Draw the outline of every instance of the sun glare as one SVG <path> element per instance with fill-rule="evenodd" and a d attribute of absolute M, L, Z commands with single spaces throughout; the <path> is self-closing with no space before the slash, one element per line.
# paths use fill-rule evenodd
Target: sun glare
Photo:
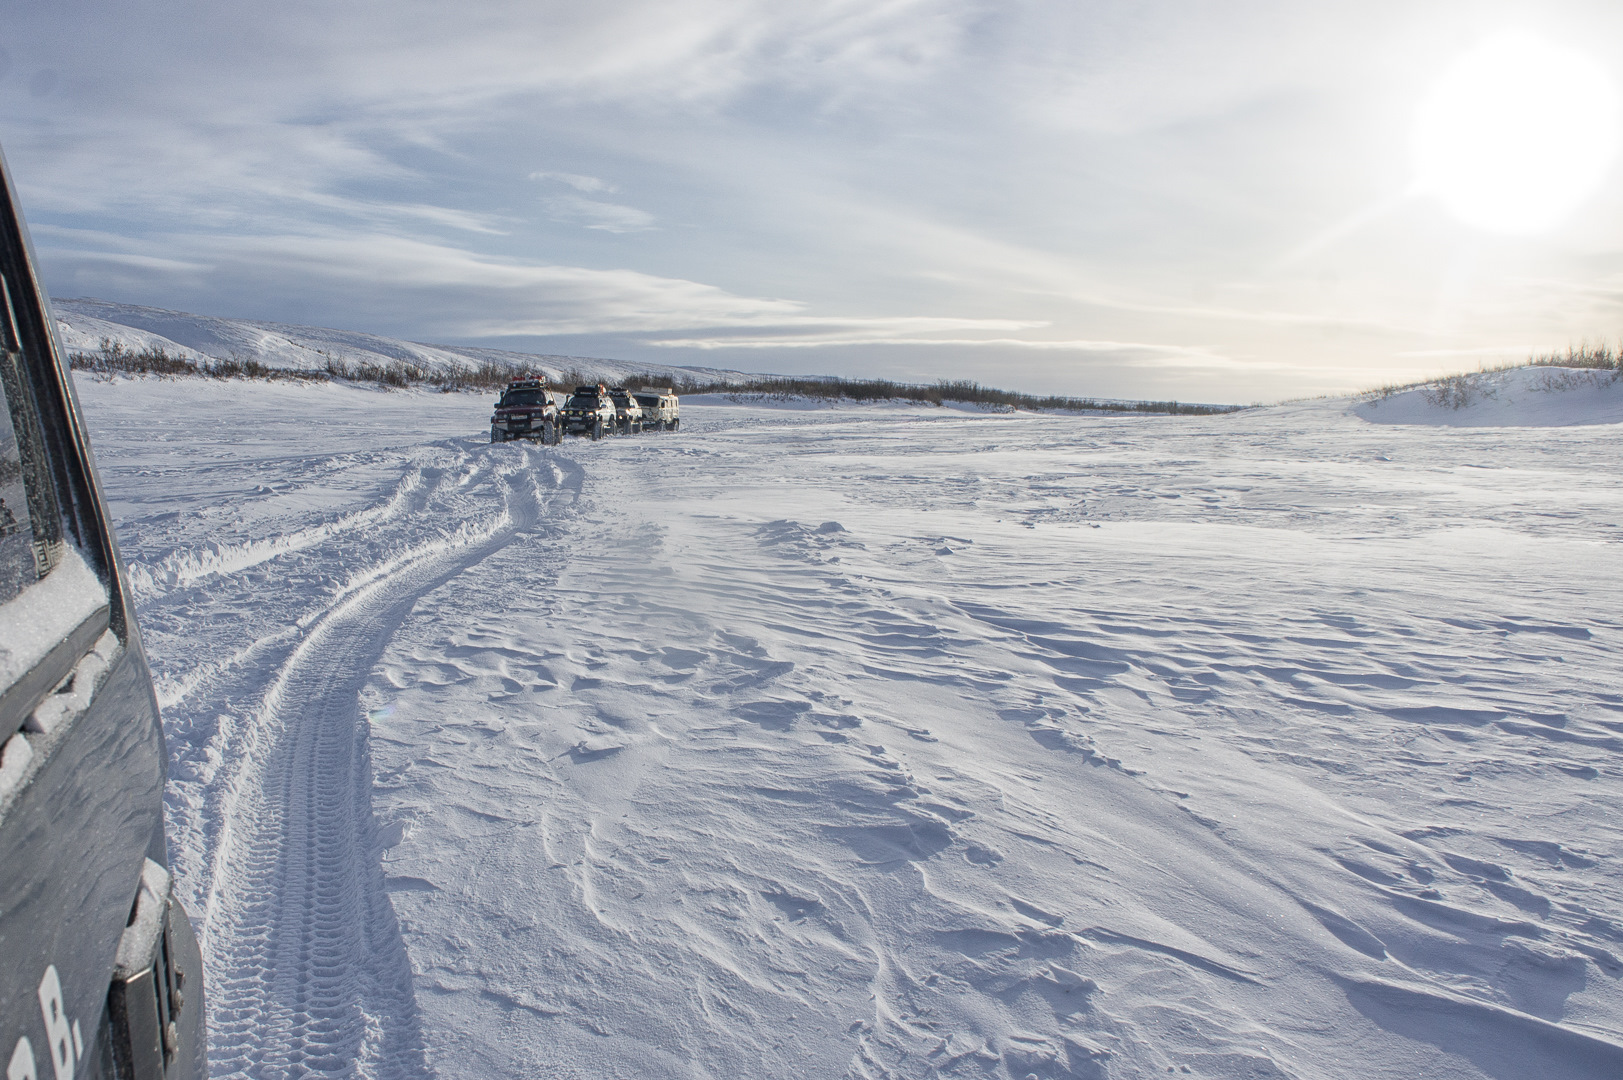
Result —
<path fill-rule="evenodd" d="M 1542 232 L 1558 224 L 1601 186 L 1618 152 L 1620 116 L 1619 91 L 1608 73 L 1590 57 L 1533 37 L 1507 34 L 1488 39 L 1458 59 L 1444 73 L 1421 104 L 1412 132 L 1418 185 L 1464 223 L 1493 232 L 1523 234 Z"/>

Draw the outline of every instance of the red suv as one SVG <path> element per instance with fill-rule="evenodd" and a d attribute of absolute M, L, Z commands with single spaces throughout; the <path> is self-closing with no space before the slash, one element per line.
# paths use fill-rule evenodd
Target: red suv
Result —
<path fill-rule="evenodd" d="M 543 444 L 554 445 L 560 440 L 557 405 L 543 380 L 531 376 L 512 380 L 498 402 L 491 420 L 491 443 L 524 438 L 540 440 Z"/>

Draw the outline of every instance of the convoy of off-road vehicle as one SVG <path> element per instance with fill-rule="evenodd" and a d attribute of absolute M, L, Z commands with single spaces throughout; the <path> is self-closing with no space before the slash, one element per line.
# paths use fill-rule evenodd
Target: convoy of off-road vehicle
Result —
<path fill-rule="evenodd" d="M 602 383 L 577 386 L 560 408 L 542 378 L 528 376 L 512 380 L 498 401 L 492 418 L 491 443 L 530 438 L 554 446 L 567 434 L 584 436 L 596 440 L 609 433 L 636 434 L 647 430 L 677 431 L 680 423 L 679 397 L 670 389 L 631 391 L 624 387 L 608 387 Z"/>

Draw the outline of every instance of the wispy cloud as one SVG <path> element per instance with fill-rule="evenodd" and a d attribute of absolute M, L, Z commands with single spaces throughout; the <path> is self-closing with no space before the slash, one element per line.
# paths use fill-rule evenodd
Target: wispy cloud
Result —
<path fill-rule="evenodd" d="M 530 173 L 529 179 L 572 187 L 573 192 L 543 197 L 542 202 L 551 220 L 617 234 L 643 232 L 654 228 L 655 219 L 652 214 L 631 206 L 585 197 L 585 194 L 612 194 L 618 191 L 617 187 L 597 177 L 565 172 L 543 170 Z"/>
<path fill-rule="evenodd" d="M 63 248 L 50 245 L 40 245 L 41 249 L 67 266 L 78 267 L 101 265 L 135 269 L 150 272 L 193 275 L 208 272 L 209 266 L 203 263 L 129 252 L 76 248 Z"/>
<path fill-rule="evenodd" d="M 510 230 L 499 227 L 493 216 L 444 207 L 422 204 L 373 204 L 370 210 L 382 215 L 421 220 L 452 229 L 495 236 L 509 235 Z"/>
<path fill-rule="evenodd" d="M 555 221 L 581 225 L 582 227 L 620 234 L 646 231 L 654 227 L 654 216 L 634 207 L 585 198 L 577 195 L 564 195 L 543 200 L 549 215 Z"/>
<path fill-rule="evenodd" d="M 6 12 L 10 71 L 0 71 L 0 132 L 55 290 L 193 310 L 339 325 L 418 338 L 502 337 L 507 344 L 681 356 L 735 349 L 805 370 L 854 356 L 896 372 L 926 355 L 930 364 L 995 362 L 1082 391 L 1250 386 L 1356 365 L 1421 365 L 1506 340 L 1549 343 L 1616 333 L 1623 263 L 1623 185 L 1613 185 L 1566 235 L 1490 249 L 1441 224 L 1427 200 L 1391 200 L 1409 180 L 1404 137 L 1413 103 L 1467 23 L 1456 0 L 1369 0 L 1355 8 L 1257 0 L 1210 10 L 1178 1 L 988 4 L 981 0 L 645 0 L 594 6 L 567 0 L 363 0 L 316 10 L 298 3 L 231 10 L 193 0 L 151 7 L 93 1 L 91 9 L 14 2 Z M 1571 35 L 1599 43 L 1623 34 L 1623 9 L 1596 0 L 1564 4 Z"/>
<path fill-rule="evenodd" d="M 1057 340 L 1010 337 L 980 337 L 909 336 L 901 330 L 913 320 L 903 319 L 873 320 L 862 329 L 805 332 L 800 330 L 808 320 L 796 320 L 781 333 L 769 335 L 739 334 L 645 339 L 646 345 L 711 351 L 729 349 L 762 350 L 796 350 L 879 346 L 921 349 L 988 350 L 1067 354 L 1110 359 L 1130 367 L 1239 372 L 1287 370 L 1290 365 L 1266 361 L 1237 360 L 1201 347 L 1158 343 L 1084 339 Z M 841 320 L 828 318 L 826 324 L 838 324 Z"/>
<path fill-rule="evenodd" d="M 219 261 L 307 276 L 312 281 L 342 281 L 349 289 L 366 282 L 380 295 L 400 297 L 439 313 L 438 332 L 473 337 L 606 333 L 754 323 L 798 315 L 804 305 L 790 301 L 740 296 L 706 284 L 623 269 L 603 270 L 498 257 L 420 240 L 376 234 L 234 237 L 227 243 L 208 239 L 200 245 Z"/>
<path fill-rule="evenodd" d="M 732 348 L 757 349 L 800 349 L 839 346 L 983 346 L 1032 350 L 1122 354 L 1137 352 L 1164 354 L 1188 352 L 1184 347 L 1088 339 L 1066 340 L 1032 339 L 1009 337 L 962 337 L 912 336 L 899 332 L 877 332 L 873 329 L 833 330 L 812 333 L 796 332 L 807 320 L 785 321 L 783 333 L 768 335 L 725 335 L 645 339 L 645 344 L 666 348 L 692 348 L 708 350 Z M 904 316 L 891 320 L 873 320 L 877 324 L 892 323 L 899 329 L 913 321 Z M 833 317 L 820 321 L 826 325 L 841 325 L 843 321 Z M 971 323 L 969 328 L 981 328 L 996 320 L 986 320 L 979 324 Z"/>
<path fill-rule="evenodd" d="M 1400 358 L 1442 359 L 1453 358 L 1526 356 L 1538 351 L 1536 347 L 1528 345 L 1495 345 L 1478 347 L 1395 351 L 1394 356 Z"/>
<path fill-rule="evenodd" d="M 529 173 L 530 180 L 553 181 L 567 185 L 583 193 L 616 192 L 615 187 L 596 177 L 564 172 L 542 170 Z"/>

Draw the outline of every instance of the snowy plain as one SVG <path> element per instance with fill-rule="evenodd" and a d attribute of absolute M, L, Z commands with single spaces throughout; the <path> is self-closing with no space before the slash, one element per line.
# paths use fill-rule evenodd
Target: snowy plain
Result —
<path fill-rule="evenodd" d="M 207 952 L 214 1076 L 811 1077 L 1601 1078 L 1623 1075 L 1623 837 L 1619 426 L 1457 427 L 1463 410 L 1388 400 L 1377 424 L 1343 400 L 1201 418 L 986 415 L 902 405 L 806 410 L 723 400 L 686 406 L 682 432 L 541 447 L 485 442 L 490 399 L 315 385 L 80 378 L 79 387 L 156 674 L 169 738 L 172 863 Z M 1590 415 L 1618 388 L 1593 384 L 1546 390 L 1537 407 Z"/>

